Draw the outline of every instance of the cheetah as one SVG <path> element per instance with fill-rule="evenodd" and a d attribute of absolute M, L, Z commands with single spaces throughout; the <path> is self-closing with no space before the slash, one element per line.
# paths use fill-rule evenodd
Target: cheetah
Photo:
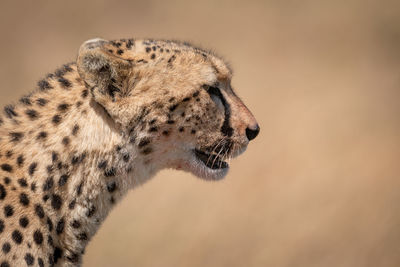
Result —
<path fill-rule="evenodd" d="M 225 177 L 229 169 L 228 160 L 244 152 L 249 142 L 257 136 L 260 129 L 254 117 L 231 88 L 232 70 L 222 59 L 210 52 L 179 41 L 140 39 L 122 39 L 113 41 L 93 39 L 82 44 L 75 62 L 64 65 L 38 82 L 36 89 L 20 99 L 18 103 L 4 107 L 0 120 L 0 267 L 15 266 L 81 266 L 85 248 L 104 220 L 109 212 L 127 191 L 147 181 L 159 171 L 166 168 L 187 171 L 202 179 L 215 181 Z"/>

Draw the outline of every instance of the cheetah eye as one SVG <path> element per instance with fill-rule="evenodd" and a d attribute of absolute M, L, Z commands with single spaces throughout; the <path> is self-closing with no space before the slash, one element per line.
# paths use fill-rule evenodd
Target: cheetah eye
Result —
<path fill-rule="evenodd" d="M 215 86 L 203 85 L 203 89 L 205 89 L 210 96 L 213 101 L 218 105 L 220 106 L 220 105 L 224 106 L 224 99 L 222 94 L 219 88 Z"/>

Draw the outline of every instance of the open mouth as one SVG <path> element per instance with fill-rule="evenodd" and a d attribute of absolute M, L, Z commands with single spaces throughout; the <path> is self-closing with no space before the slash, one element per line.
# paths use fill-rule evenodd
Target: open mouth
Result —
<path fill-rule="evenodd" d="M 227 162 L 223 161 L 221 157 L 217 155 L 213 154 L 206 153 L 206 152 L 195 149 L 194 151 L 196 156 L 200 161 L 204 163 L 204 165 L 211 169 L 216 170 L 221 169 L 225 169 L 229 167 L 229 165 Z"/>

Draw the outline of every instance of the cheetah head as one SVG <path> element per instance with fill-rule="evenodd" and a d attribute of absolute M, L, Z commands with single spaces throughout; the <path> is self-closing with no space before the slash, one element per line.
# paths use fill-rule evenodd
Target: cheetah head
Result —
<path fill-rule="evenodd" d="M 126 140 L 138 148 L 137 157 L 142 157 L 145 164 L 154 169 L 170 168 L 188 171 L 201 178 L 208 180 L 222 179 L 228 172 L 230 159 L 244 152 L 249 142 L 257 136 L 259 127 L 254 117 L 234 92 L 231 86 L 231 71 L 224 61 L 213 54 L 184 43 L 165 41 L 146 40 L 133 42 L 130 40 L 108 41 L 100 39 L 86 41 L 80 48 L 78 59 L 78 72 L 91 90 L 94 101 L 103 107 L 118 127 Z"/>

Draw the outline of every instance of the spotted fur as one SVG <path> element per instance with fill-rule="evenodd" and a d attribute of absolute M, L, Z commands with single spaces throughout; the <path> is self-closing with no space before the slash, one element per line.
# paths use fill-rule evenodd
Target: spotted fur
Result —
<path fill-rule="evenodd" d="M 113 207 L 127 191 L 148 180 L 161 169 L 170 168 L 188 171 L 203 179 L 214 180 L 224 178 L 228 169 L 225 160 L 238 155 L 245 150 L 249 141 L 257 135 L 259 129 L 255 119 L 233 91 L 230 84 L 232 74 L 225 62 L 213 54 L 185 43 L 161 40 L 141 40 L 125 39 L 113 41 L 94 39 L 86 42 L 82 45 L 76 62 L 64 65 L 38 82 L 36 90 L 25 96 L 15 105 L 6 105 L 0 117 L 0 266 L 79 266 L 86 246 Z"/>

